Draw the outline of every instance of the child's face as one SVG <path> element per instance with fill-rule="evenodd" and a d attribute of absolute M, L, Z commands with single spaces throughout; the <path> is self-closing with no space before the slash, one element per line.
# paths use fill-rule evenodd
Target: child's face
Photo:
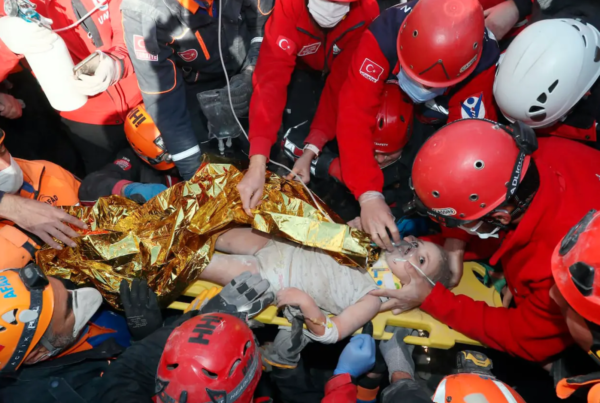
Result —
<path fill-rule="evenodd" d="M 430 279 L 434 277 L 440 269 L 442 265 L 442 255 L 440 249 L 436 244 L 429 242 L 425 242 L 412 236 L 408 236 L 403 239 L 416 245 L 413 255 L 406 261 L 397 261 L 395 260 L 403 258 L 397 248 L 393 253 L 386 253 L 386 260 L 392 272 L 403 284 L 409 282 L 408 267 L 412 268 L 411 263 L 420 268 Z"/>

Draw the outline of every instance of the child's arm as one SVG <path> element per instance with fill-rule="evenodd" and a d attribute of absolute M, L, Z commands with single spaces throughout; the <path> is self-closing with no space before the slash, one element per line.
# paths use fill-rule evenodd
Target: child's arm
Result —
<path fill-rule="evenodd" d="M 338 330 L 339 336 L 338 340 L 342 340 L 352 334 L 361 327 L 371 320 L 378 314 L 381 303 L 380 298 L 367 294 L 354 304 L 345 309 L 340 315 L 331 318 L 331 320 L 336 326 Z"/>
<path fill-rule="evenodd" d="M 382 301 L 377 297 L 369 295 L 365 295 L 356 303 L 345 309 L 341 314 L 330 319 L 336 327 L 338 332 L 338 341 L 352 334 L 370 320 L 377 315 Z M 327 318 L 317 306 L 312 297 L 297 288 L 286 288 L 277 293 L 278 306 L 290 305 L 293 306 L 299 306 L 305 318 L 305 322 L 309 331 L 317 336 L 323 336 L 325 333 L 325 325 Z"/>
<path fill-rule="evenodd" d="M 319 308 L 311 296 L 298 288 L 289 287 L 281 290 L 277 293 L 277 305 L 280 307 L 287 305 L 299 307 L 305 319 L 306 325 L 309 331 L 318 336 L 325 334 L 325 328 L 323 324 L 326 323 L 326 317 Z"/>

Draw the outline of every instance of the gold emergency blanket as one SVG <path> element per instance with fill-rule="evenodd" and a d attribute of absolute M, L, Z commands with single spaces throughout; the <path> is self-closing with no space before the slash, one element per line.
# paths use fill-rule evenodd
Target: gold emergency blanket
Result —
<path fill-rule="evenodd" d="M 273 173 L 267 172 L 263 201 L 254 211 L 254 218 L 245 214 L 237 187 L 244 175 L 239 168 L 210 156 L 210 162 L 205 162 L 190 181 L 177 184 L 142 205 L 120 196 L 113 196 L 99 199 L 93 207 L 67 207 L 66 211 L 87 223 L 90 229 L 76 240 L 77 246 L 59 251 L 46 247 L 37 253 L 37 262 L 47 274 L 69 279 L 79 285 L 92 283 L 112 306 L 119 307 L 118 290 L 122 279 L 131 280 L 136 277 L 147 279 L 151 289 L 156 291 L 162 304 L 166 306 L 176 299 L 190 284 L 197 280 L 212 258 L 216 239 L 220 233 L 235 226 L 250 225 L 257 230 L 286 238 L 304 245 L 323 249 L 343 265 L 367 267 L 372 252 L 368 236 L 364 233 L 346 226 L 339 217 L 318 200 L 324 214 L 316 208 L 310 195 L 300 183 L 288 181 Z"/>

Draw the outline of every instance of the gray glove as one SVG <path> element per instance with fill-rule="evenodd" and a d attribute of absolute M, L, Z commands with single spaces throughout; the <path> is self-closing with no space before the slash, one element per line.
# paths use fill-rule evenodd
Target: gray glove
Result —
<path fill-rule="evenodd" d="M 408 345 L 403 341 L 406 336 L 410 335 L 414 329 L 410 329 L 398 327 L 393 327 L 393 332 L 394 334 L 390 340 L 381 342 L 379 347 L 387 366 L 390 377 L 390 383 L 392 374 L 397 371 L 408 373 L 414 378 L 414 373 L 415 365 L 412 357 L 412 353 L 414 349 L 414 345 Z M 386 327 L 386 331 L 391 331 L 392 326 Z"/>
<path fill-rule="evenodd" d="M 230 79 L 231 102 L 233 105 L 234 110 L 237 117 L 247 117 L 249 113 L 249 108 L 251 96 L 253 91 L 252 80 L 252 69 L 244 69 L 241 73 L 234 76 Z M 227 88 L 221 89 L 222 105 L 223 105 L 229 108 L 231 107 L 229 103 Z"/>
<path fill-rule="evenodd" d="M 268 281 L 261 278 L 258 274 L 252 275 L 248 272 L 245 272 L 234 279 L 221 290 L 221 292 L 206 302 L 199 310 L 199 314 L 214 313 L 218 312 L 230 314 L 246 321 L 256 316 L 274 301 L 274 294 L 267 291 L 270 285 Z"/>

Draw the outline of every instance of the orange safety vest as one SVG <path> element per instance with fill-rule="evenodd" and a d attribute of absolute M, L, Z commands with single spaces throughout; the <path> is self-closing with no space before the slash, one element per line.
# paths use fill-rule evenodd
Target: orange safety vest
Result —
<path fill-rule="evenodd" d="M 70 173 L 56 164 L 46 161 L 28 161 L 15 158 L 23 173 L 24 180 L 19 195 L 25 198 L 37 200 L 55 206 L 69 206 L 79 204 L 78 193 L 80 182 Z M 16 227 L 11 221 L 0 219 L 0 269 L 13 268 L 22 268 L 33 258 L 40 245 L 27 234 Z"/>

